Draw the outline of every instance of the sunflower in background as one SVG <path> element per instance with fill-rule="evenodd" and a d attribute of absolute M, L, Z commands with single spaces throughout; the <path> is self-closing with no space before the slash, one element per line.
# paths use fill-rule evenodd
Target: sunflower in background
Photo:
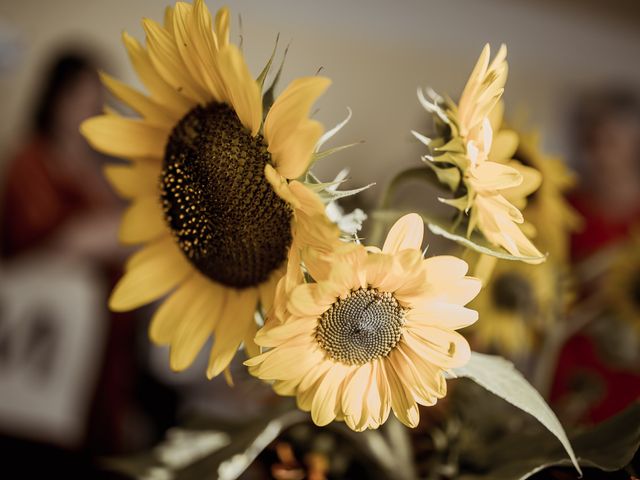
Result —
<path fill-rule="evenodd" d="M 143 94 L 103 73 L 102 80 L 112 93 L 139 114 L 139 119 L 124 118 L 112 112 L 88 120 L 80 127 L 91 145 L 101 152 L 128 160 L 127 164 L 108 165 L 106 174 L 116 190 L 132 202 L 123 217 L 119 239 L 126 244 L 145 245 L 126 262 L 126 272 L 112 292 L 109 304 L 114 311 L 132 310 L 168 295 L 154 315 L 149 334 L 155 343 L 170 345 L 170 368 L 181 371 L 190 365 L 209 337 L 215 336 L 207 371 L 209 379 L 225 370 L 243 341 L 247 348 L 255 348 L 253 340 L 257 327 L 253 316 L 259 303 L 266 312 L 271 308 L 276 285 L 285 270 L 289 253 L 310 245 L 325 248 L 338 240 L 339 231 L 324 215 L 324 206 L 318 196 L 297 179 L 306 173 L 323 132 L 322 124 L 308 118 L 313 103 L 329 87 L 329 79 L 318 76 L 295 79 L 264 112 L 262 88 L 271 60 L 257 80 L 251 75 L 240 49 L 229 41 L 229 10 L 220 8 L 214 21 L 202 0 L 196 0 L 193 5 L 181 2 L 167 9 L 163 26 L 150 19 L 142 20 L 146 36 L 146 47 L 125 33 L 123 37 L 130 59 L 148 94 Z"/>
<path fill-rule="evenodd" d="M 607 274 L 605 274 L 603 285 L 604 293 L 607 303 L 617 318 L 626 322 L 629 327 L 635 332 L 638 341 L 640 341 L 640 232 L 636 231 L 628 243 L 620 248 Z"/>
<path fill-rule="evenodd" d="M 434 116 L 437 132 L 436 138 L 428 138 L 414 131 L 417 138 L 430 148 L 431 154 L 422 158 L 435 171 L 440 181 L 447 185 L 454 194 L 455 198 L 439 200 L 458 209 L 467 222 L 467 237 L 477 228 L 489 242 L 530 263 L 542 263 L 545 258 L 518 226 L 524 223 L 524 218 L 520 210 L 524 205 L 526 197 L 539 186 L 540 176 L 534 169 L 527 168 L 510 159 L 517 146 L 517 136 L 513 131 L 494 132 L 500 124 L 500 120 L 492 122 L 492 118 L 501 117 L 500 102 L 507 77 L 506 46 L 502 46 L 490 63 L 490 48 L 486 44 L 456 106 L 450 99 L 444 99 L 431 90 L 426 93 L 418 89 L 418 97 L 424 108 Z"/>
<path fill-rule="evenodd" d="M 539 133 L 533 131 L 519 134 L 520 141 L 514 157 L 525 165 L 533 166 L 542 176 L 542 182 L 539 189 L 529 197 L 527 206 L 524 212 L 528 220 L 535 228 L 535 241 L 556 262 L 564 265 L 569 261 L 570 245 L 570 234 L 580 229 L 582 222 L 581 217 L 569 204 L 564 195 L 576 185 L 576 176 L 567 166 L 561 157 L 544 153 L 541 148 L 541 141 Z"/>
<path fill-rule="evenodd" d="M 481 351 L 497 352 L 510 358 L 523 358 L 534 349 L 537 337 L 544 333 L 554 322 L 559 306 L 567 301 L 566 291 L 552 260 L 539 265 L 531 265 L 520 262 L 502 260 L 484 255 L 478 255 L 473 274 L 483 281 L 482 291 L 474 301 L 470 304 L 470 308 L 477 310 L 483 319 L 472 327 L 474 345 Z"/>
<path fill-rule="evenodd" d="M 323 426 L 335 420 L 344 421 L 352 429 L 358 431 L 378 427 L 386 421 L 391 410 L 406 426 L 415 427 L 419 421 L 418 404 L 430 406 L 446 395 L 445 371 L 465 365 L 470 357 L 469 343 L 456 330 L 473 324 L 478 318 L 477 312 L 464 307 L 480 290 L 480 280 L 466 276 L 468 266 L 464 261 L 452 256 L 438 256 L 424 259 L 421 249 L 424 227 L 421 217 L 414 213 L 401 218 L 390 230 L 382 250 L 354 244 L 348 249 L 332 256 L 332 262 L 317 263 L 318 257 L 302 257 L 315 284 L 285 276 L 279 286 L 281 309 L 276 308 L 256 337 L 256 342 L 267 351 L 246 361 L 251 373 L 264 380 L 273 381 L 275 391 L 281 395 L 296 396 L 299 408 L 310 413 L 315 424 Z"/>

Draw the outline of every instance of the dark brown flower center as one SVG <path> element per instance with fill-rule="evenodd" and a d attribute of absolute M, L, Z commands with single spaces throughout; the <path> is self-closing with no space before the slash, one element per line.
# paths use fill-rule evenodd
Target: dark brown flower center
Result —
<path fill-rule="evenodd" d="M 535 313 L 536 305 L 531 283 L 521 275 L 514 273 L 504 273 L 498 275 L 495 279 L 491 290 L 493 302 L 497 308 L 512 312 L 517 312 L 525 314 L 531 314 Z"/>
<path fill-rule="evenodd" d="M 264 175 L 264 167 L 271 158 L 261 136 L 252 137 L 231 108 L 224 104 L 212 103 L 204 107 L 198 106 L 185 115 L 172 131 L 166 148 L 161 181 L 161 195 L 165 217 L 180 248 L 193 265 L 206 276 L 229 287 L 242 288 L 258 285 L 268 279 L 269 275 L 283 264 L 292 241 L 291 230 L 292 211 L 288 204 L 278 197 Z"/>
<path fill-rule="evenodd" d="M 350 293 L 346 299 L 338 299 L 320 318 L 316 331 L 316 339 L 329 356 L 335 360 L 350 365 L 361 365 L 379 357 L 387 356 L 395 347 L 401 338 L 404 321 L 404 310 L 390 292 L 380 292 L 375 289 L 360 289 Z"/>

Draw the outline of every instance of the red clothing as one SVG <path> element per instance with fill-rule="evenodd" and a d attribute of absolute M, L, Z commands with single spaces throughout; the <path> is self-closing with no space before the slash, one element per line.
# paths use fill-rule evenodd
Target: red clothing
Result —
<path fill-rule="evenodd" d="M 4 257 L 15 256 L 51 239 L 67 221 L 78 215 L 84 214 L 97 206 L 97 202 L 80 186 L 77 178 L 70 178 L 61 174 L 55 174 L 51 150 L 44 140 L 36 139 L 28 144 L 11 162 L 6 173 L 0 206 L 1 211 L 0 215 L 2 238 L 1 252 Z"/>
<path fill-rule="evenodd" d="M 560 354 L 551 393 L 551 402 L 561 402 L 566 395 L 571 395 L 574 387 L 586 380 L 598 385 L 603 394 L 589 407 L 582 421 L 590 423 L 598 423 L 618 413 L 640 397 L 640 373 L 608 364 L 599 352 L 596 339 L 580 334 L 570 339 L 563 348 Z M 608 218 L 590 202 L 586 195 L 576 195 L 570 201 L 584 219 L 584 229 L 573 235 L 571 240 L 572 258 L 576 261 L 580 261 L 606 247 L 629 238 L 632 230 L 640 225 L 640 204 L 628 218 L 614 221 Z"/>
<path fill-rule="evenodd" d="M 578 194 L 569 199 L 572 205 L 584 219 L 583 229 L 573 234 L 571 240 L 571 251 L 573 260 L 579 261 L 607 246 L 629 237 L 631 230 L 634 226 L 640 226 L 640 204 L 628 218 L 613 220 L 604 216 L 600 210 L 593 205 L 588 196 L 582 194 Z"/>

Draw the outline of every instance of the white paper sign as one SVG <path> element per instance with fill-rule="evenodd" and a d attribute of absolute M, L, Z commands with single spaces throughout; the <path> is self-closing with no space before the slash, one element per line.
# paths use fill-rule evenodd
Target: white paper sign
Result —
<path fill-rule="evenodd" d="M 41 259 L 32 259 L 0 270 L 0 432 L 54 443 L 64 446 L 73 446 L 80 442 L 85 432 L 88 412 L 103 353 L 107 318 L 104 303 L 104 286 L 92 269 L 81 264 Z"/>

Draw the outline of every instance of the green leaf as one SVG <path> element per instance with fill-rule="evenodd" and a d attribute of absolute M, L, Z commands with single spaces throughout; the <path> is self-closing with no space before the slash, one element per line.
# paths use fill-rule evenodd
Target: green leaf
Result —
<path fill-rule="evenodd" d="M 263 105 L 263 112 L 265 116 L 273 104 L 275 99 L 275 89 L 279 81 L 283 68 L 286 58 L 288 52 L 289 46 L 287 45 L 284 52 L 281 64 L 269 88 L 264 92 L 262 101 Z"/>
<path fill-rule="evenodd" d="M 582 474 L 579 464 L 572 447 L 562 426 L 553 412 L 541 396 L 514 367 L 512 363 L 500 357 L 472 352 L 470 360 L 466 366 L 454 369 L 454 374 L 459 377 L 467 377 L 491 392 L 534 417 L 558 438 L 578 472 Z"/>
<path fill-rule="evenodd" d="M 543 470 L 560 467 L 565 468 L 571 465 L 562 446 L 544 430 L 527 428 L 529 423 L 520 421 L 507 408 L 505 414 L 501 413 L 501 422 L 503 427 L 509 424 L 517 425 L 516 430 L 495 432 L 495 422 L 491 423 L 499 406 L 495 404 L 497 397 L 491 395 L 495 400 L 476 394 L 469 395 L 472 385 L 460 385 L 455 389 L 455 399 L 468 427 L 463 433 L 468 437 L 459 451 L 460 458 L 464 459 L 465 466 L 456 478 L 460 480 L 527 480 Z M 595 426 L 589 427 L 569 436 L 581 467 L 607 472 L 624 470 L 631 462 L 640 445 L 640 403 L 636 402 L 617 415 Z M 623 478 L 615 474 L 609 476 L 594 472 L 586 478 Z M 550 473 L 542 478 L 562 478 Z M 471 403 L 475 406 L 472 412 L 465 406 Z"/>
<path fill-rule="evenodd" d="M 268 61 L 260 74 L 256 80 L 259 85 L 261 90 L 262 90 L 266 77 L 271 67 L 277 48 L 280 36 L 278 32 L 272 53 Z"/>

